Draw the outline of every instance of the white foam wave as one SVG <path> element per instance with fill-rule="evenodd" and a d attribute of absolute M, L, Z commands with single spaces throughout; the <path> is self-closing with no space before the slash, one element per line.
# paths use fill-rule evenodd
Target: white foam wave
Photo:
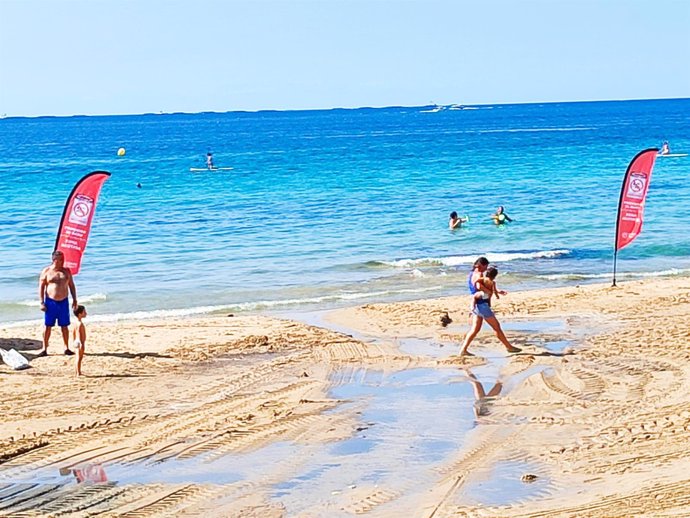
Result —
<path fill-rule="evenodd" d="M 617 272 L 616 277 L 619 278 L 647 278 L 660 277 L 690 274 L 690 269 L 677 269 L 674 268 L 665 270 L 649 272 Z M 576 280 L 599 279 L 608 279 L 612 278 L 612 273 L 607 273 L 587 274 L 575 273 L 553 274 L 538 276 L 548 280 Z"/>
<path fill-rule="evenodd" d="M 182 317 L 214 313 L 222 311 L 252 311 L 273 309 L 277 308 L 327 302 L 347 301 L 404 294 L 413 294 L 439 290 L 444 287 L 439 285 L 429 287 L 410 289 L 399 289 L 365 292 L 343 292 L 325 296 L 294 299 L 269 300 L 219 305 L 200 306 L 188 308 L 152 310 L 96 315 L 90 314 L 88 318 L 89 322 L 115 322 L 125 320 L 135 320 L 160 319 Z M 18 327 L 29 325 L 41 324 L 42 320 L 26 320 L 3 324 L 4 328 Z"/>
<path fill-rule="evenodd" d="M 78 299 L 79 303 L 86 304 L 90 303 L 101 302 L 107 300 L 107 295 L 104 293 L 95 293 L 95 294 L 83 296 L 79 296 Z M 16 303 L 17 305 L 33 307 L 38 305 L 38 301 L 35 299 L 27 299 Z"/>
<path fill-rule="evenodd" d="M 431 257 L 412 259 L 402 259 L 394 261 L 382 261 L 381 264 L 398 268 L 415 268 L 421 266 L 457 266 L 465 264 L 473 264 L 479 255 L 465 255 L 467 256 Z M 529 252 L 501 253 L 488 253 L 484 255 L 491 262 L 507 262 L 517 260 L 535 259 L 544 258 L 553 258 L 565 255 L 569 255 L 572 251 L 565 249 L 559 249 L 555 250 L 550 250 Z"/>
<path fill-rule="evenodd" d="M 570 131 L 578 131 L 595 130 L 595 127 L 554 127 L 550 128 L 526 128 L 504 129 L 481 130 L 476 133 L 497 133 L 530 132 L 556 132 L 561 131 L 565 132 Z"/>
<path fill-rule="evenodd" d="M 355 300 L 400 294 L 415 293 L 438 290 L 443 286 L 432 286 L 432 287 L 409 289 L 399 289 L 363 292 L 345 292 L 329 295 L 299 299 L 287 299 L 268 301 L 249 302 L 237 304 L 228 309 L 234 308 L 240 310 L 248 310 L 269 309 L 277 307 L 327 302 L 331 302 Z"/>

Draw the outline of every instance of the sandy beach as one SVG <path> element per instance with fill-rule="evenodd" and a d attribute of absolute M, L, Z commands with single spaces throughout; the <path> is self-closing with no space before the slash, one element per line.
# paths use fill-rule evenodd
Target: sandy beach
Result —
<path fill-rule="evenodd" d="M 416 517 L 687 516 L 689 511 L 690 375 L 690 278 L 674 277 L 624 283 L 616 288 L 598 284 L 509 294 L 494 305 L 508 336 L 523 352 L 509 358 L 486 327 L 470 348 L 478 356 L 461 359 L 453 356 L 467 327 L 468 296 L 387 304 L 371 304 L 291 319 L 260 315 L 90 323 L 83 378 L 74 377 L 73 358 L 64 357 L 57 335 L 52 339 L 49 357 L 32 359 L 40 348 L 40 326 L 1 328 L 0 347 L 17 349 L 31 360 L 31 369 L 15 372 L 1 364 L 2 392 L 0 434 L 0 516 L 171 516 L 314 517 L 335 516 Z M 445 311 L 454 321 L 445 328 L 439 322 Z"/>

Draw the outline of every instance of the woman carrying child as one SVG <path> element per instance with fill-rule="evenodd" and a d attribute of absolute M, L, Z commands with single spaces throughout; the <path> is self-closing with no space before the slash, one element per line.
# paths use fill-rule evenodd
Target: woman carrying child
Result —
<path fill-rule="evenodd" d="M 485 320 L 493 329 L 497 337 L 510 353 L 521 352 L 519 348 L 515 347 L 509 342 L 491 308 L 491 299 L 494 295 L 498 299 L 507 292 L 499 290 L 495 281 L 498 271 L 495 267 L 488 266 L 488 260 L 482 256 L 475 262 L 473 271 L 470 275 L 469 282 L 470 291 L 473 295 L 472 316 L 471 326 L 466 335 L 459 356 L 473 355 L 467 351 L 470 344 L 480 330 Z"/>

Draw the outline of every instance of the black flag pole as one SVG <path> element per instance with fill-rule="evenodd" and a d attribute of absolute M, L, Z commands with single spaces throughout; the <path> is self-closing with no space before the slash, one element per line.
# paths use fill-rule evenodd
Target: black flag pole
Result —
<path fill-rule="evenodd" d="M 613 274 L 612 287 L 617 287 L 616 280 L 616 275 L 617 255 L 617 249 L 614 249 L 613 269 Z"/>

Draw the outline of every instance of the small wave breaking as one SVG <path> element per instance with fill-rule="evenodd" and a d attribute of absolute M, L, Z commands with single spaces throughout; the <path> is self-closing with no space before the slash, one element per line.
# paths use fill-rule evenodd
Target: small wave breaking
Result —
<path fill-rule="evenodd" d="M 663 277 L 690 274 L 690 269 L 682 269 L 670 268 L 672 269 L 648 272 L 616 272 L 616 278 L 646 278 Z M 612 273 L 598 273 L 594 274 L 580 273 L 571 273 L 553 274 L 539 275 L 538 277 L 548 280 L 579 280 L 612 279 Z"/>
<path fill-rule="evenodd" d="M 106 314 L 90 314 L 88 318 L 90 322 L 96 323 L 101 322 L 115 322 L 125 320 L 140 320 L 174 318 L 216 313 L 228 311 L 252 311 L 276 309 L 322 303 L 336 303 L 342 301 L 350 301 L 378 297 L 387 297 L 399 295 L 414 294 L 440 290 L 444 287 L 439 285 L 427 287 L 410 289 L 397 289 L 363 292 L 344 292 L 315 297 L 254 301 L 173 309 L 164 309 Z M 18 327 L 37 324 L 41 322 L 40 320 L 24 320 L 4 324 L 3 327 Z"/>
<path fill-rule="evenodd" d="M 78 299 L 79 303 L 86 304 L 91 303 L 102 302 L 107 300 L 107 295 L 104 293 L 96 293 L 91 295 L 81 296 Z M 16 305 L 23 306 L 33 307 L 38 305 L 38 301 L 35 299 L 27 299 L 15 303 Z"/>
<path fill-rule="evenodd" d="M 368 264 L 374 266 L 387 266 L 397 268 L 416 268 L 426 266 L 446 266 L 450 267 L 468 264 L 473 264 L 479 255 L 465 255 L 461 256 L 437 257 L 430 257 L 411 259 L 402 259 L 391 261 L 373 261 Z M 526 252 L 506 252 L 488 253 L 484 255 L 491 262 L 506 262 L 518 260 L 541 259 L 551 259 L 570 255 L 572 252 L 566 249 L 551 250 Z"/>
<path fill-rule="evenodd" d="M 501 129 L 480 130 L 478 133 L 510 133 L 533 132 L 557 132 L 582 131 L 595 130 L 598 128 L 592 127 L 546 127 L 542 128 L 523 128 Z"/>

